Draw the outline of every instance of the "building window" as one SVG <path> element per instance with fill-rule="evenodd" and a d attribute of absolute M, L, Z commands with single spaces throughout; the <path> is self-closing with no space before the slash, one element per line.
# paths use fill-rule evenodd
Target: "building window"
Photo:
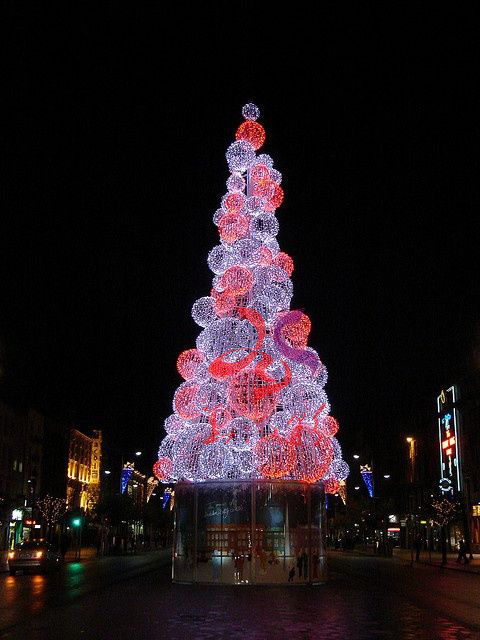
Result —
<path fill-rule="evenodd" d="M 16 458 L 13 462 L 13 470 L 16 471 L 17 469 L 17 462 Z"/>

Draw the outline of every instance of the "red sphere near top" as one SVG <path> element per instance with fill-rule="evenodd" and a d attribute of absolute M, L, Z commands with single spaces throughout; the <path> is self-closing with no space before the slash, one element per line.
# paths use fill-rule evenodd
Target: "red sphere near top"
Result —
<path fill-rule="evenodd" d="M 287 439 L 277 434 L 272 434 L 260 439 L 255 446 L 254 453 L 256 459 L 258 471 L 266 478 L 280 478 L 286 475 L 293 467 L 296 458 L 295 449 Z"/>
<path fill-rule="evenodd" d="M 257 150 L 264 144 L 266 135 L 263 127 L 256 121 L 247 120 L 241 124 L 237 130 L 236 135 L 236 140 L 244 140 L 248 142 Z"/>
<path fill-rule="evenodd" d="M 194 378 L 199 365 L 203 362 L 204 356 L 202 352 L 194 348 L 186 350 L 180 353 L 177 360 L 177 369 L 181 376 L 186 380 Z"/>

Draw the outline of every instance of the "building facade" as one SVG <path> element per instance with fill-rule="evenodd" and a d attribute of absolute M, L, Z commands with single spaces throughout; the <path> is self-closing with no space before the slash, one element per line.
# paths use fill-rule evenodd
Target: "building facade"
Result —
<path fill-rule="evenodd" d="M 71 511 L 81 509 L 86 513 L 93 512 L 99 499 L 101 480 L 102 434 L 101 430 L 93 430 L 92 436 L 88 436 L 76 429 L 70 429 L 67 470 L 67 486 L 66 490 L 67 510 Z"/>

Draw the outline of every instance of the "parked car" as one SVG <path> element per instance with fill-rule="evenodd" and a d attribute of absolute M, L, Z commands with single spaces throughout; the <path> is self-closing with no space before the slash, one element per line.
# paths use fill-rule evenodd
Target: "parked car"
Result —
<path fill-rule="evenodd" d="M 43 539 L 38 539 L 17 544 L 14 550 L 8 553 L 8 563 L 10 575 L 15 575 L 17 570 L 22 569 L 26 572 L 29 570 L 37 570 L 44 571 L 57 568 L 61 565 L 62 557 L 59 551 Z"/>

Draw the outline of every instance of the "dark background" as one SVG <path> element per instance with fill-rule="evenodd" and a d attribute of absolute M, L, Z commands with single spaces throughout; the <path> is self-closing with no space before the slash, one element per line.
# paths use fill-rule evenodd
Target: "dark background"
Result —
<path fill-rule="evenodd" d="M 130 14 L 113 4 L 84 4 L 79 12 L 57 5 L 5 3 L 6 114 L 3 135 L 4 178 L 0 316 L 3 379 L 1 393 L 6 401 L 33 406 L 84 428 L 101 428 L 123 448 L 144 449 L 153 461 L 179 378 L 174 364 L 179 351 L 193 346 L 199 329 L 189 317 L 192 302 L 210 291 L 212 275 L 206 263 L 207 252 L 218 240 L 212 217 L 225 190 L 228 174 L 224 154 L 241 120 L 241 106 L 249 100 L 259 105 L 268 137 L 264 149 L 284 176 L 285 202 L 278 211 L 280 244 L 295 260 L 293 308 L 305 308 L 313 323 L 310 342 L 329 369 L 328 391 L 334 413 L 341 421 L 340 439 L 348 451 L 376 443 L 378 455 L 392 455 L 393 442 L 418 406 L 433 404 L 439 388 L 462 368 L 476 366 L 474 354 L 479 345 L 478 172 L 477 30 L 472 16 L 423 9 L 356 13 L 326 8 L 316 15 L 300 5 L 297 12 L 283 13 L 278 3 L 261 16 L 257 5 L 216 6 L 202 5 L 199 12 L 167 13 L 159 3 L 148 3 Z"/>

